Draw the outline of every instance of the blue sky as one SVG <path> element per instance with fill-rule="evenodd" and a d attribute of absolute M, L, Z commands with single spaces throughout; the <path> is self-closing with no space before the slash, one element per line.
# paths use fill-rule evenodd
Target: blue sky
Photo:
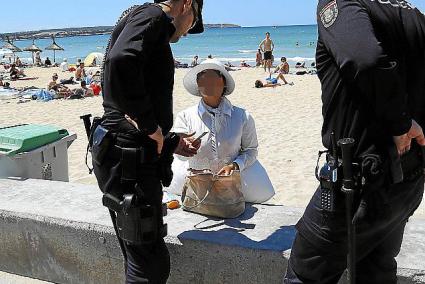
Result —
<path fill-rule="evenodd" d="M 0 27 L 0 33 L 55 28 L 107 25 L 113 25 L 121 12 L 130 6 L 136 4 L 144 3 L 146 1 L 128 0 L 44 0 L 40 1 L 28 0 L 15 1 L 1 1 L 2 23 Z M 316 0 L 205 0 L 205 11 L 204 15 L 206 23 L 232 23 L 244 26 L 302 25 L 315 23 L 315 12 Z M 411 0 L 412 4 L 416 5 L 420 10 L 425 11 L 425 0 Z"/>

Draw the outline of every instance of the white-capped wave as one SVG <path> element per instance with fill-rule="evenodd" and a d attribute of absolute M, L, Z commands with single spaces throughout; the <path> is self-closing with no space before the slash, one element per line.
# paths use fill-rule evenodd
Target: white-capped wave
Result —
<path fill-rule="evenodd" d="M 302 62 L 311 61 L 315 61 L 315 58 L 299 57 L 291 57 L 286 59 L 288 60 L 286 61 L 297 62 Z"/>
<path fill-rule="evenodd" d="M 250 53 L 255 53 L 258 51 L 256 50 L 238 50 L 239 53 L 245 53 L 243 54 Z"/>

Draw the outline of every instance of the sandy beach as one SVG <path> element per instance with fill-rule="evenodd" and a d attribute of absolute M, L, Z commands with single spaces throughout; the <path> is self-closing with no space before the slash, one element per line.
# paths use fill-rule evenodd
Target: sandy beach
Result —
<path fill-rule="evenodd" d="M 318 184 L 314 175 L 314 170 L 318 151 L 322 149 L 320 133 L 322 121 L 321 113 L 320 84 L 317 76 L 311 75 L 298 76 L 294 75 L 288 75 L 286 80 L 294 82 L 294 86 L 283 86 L 275 88 L 258 89 L 254 88 L 254 80 L 263 79 L 267 76 L 263 69 L 248 68 L 239 71 L 231 72 L 236 82 L 236 90 L 229 98 L 233 104 L 247 109 L 253 116 L 255 120 L 259 142 L 259 159 L 268 172 L 277 193 L 270 203 L 290 206 L 305 207 L 309 201 Z M 84 161 L 87 142 L 86 136 L 80 115 L 91 113 L 95 116 L 101 116 L 103 112 L 102 105 L 102 98 L 95 97 L 78 100 L 56 100 L 45 103 L 34 101 L 17 104 L 18 99 L 6 100 L 0 100 L 0 125 L 12 125 L 24 123 L 52 124 L 65 128 L 70 132 L 78 134 L 78 138 L 69 149 L 69 166 L 70 182 L 92 184 L 96 183 L 95 176 L 89 175 Z M 45 88 L 53 72 L 57 72 L 60 79 L 67 79 L 73 74 L 69 73 L 63 73 L 57 68 L 30 68 L 25 70 L 28 77 L 40 77 L 36 80 L 11 82 L 12 87 L 21 87 L 32 86 Z M 178 69 L 176 73 L 174 95 L 174 114 L 197 103 L 199 98 L 188 95 L 183 86 L 182 80 L 188 69 Z M 416 213 L 416 217 L 425 218 L 425 205 L 422 205 Z"/>

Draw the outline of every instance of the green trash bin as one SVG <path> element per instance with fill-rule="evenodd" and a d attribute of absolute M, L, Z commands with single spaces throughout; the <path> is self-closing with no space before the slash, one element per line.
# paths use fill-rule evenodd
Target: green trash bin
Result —
<path fill-rule="evenodd" d="M 0 128 L 0 154 L 11 156 L 20 153 L 30 151 L 53 142 L 61 139 L 69 135 L 68 131 L 51 125 L 43 125 L 27 124 L 25 125 L 20 125 Z"/>
<path fill-rule="evenodd" d="M 76 138 L 75 134 L 70 135 L 67 130 L 51 125 L 46 125 L 26 124 L 0 128 L 0 159 L 9 159 L 8 165 L 12 165 L 7 175 L 11 176 L 61 181 L 69 181 L 68 164 L 68 148 Z"/>

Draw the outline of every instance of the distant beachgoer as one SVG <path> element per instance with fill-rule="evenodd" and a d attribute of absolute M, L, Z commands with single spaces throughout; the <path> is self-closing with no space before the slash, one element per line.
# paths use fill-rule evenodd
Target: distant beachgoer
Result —
<path fill-rule="evenodd" d="M 59 85 L 57 82 L 58 78 L 57 72 L 56 74 L 55 72 L 52 76 L 52 81 L 49 82 L 47 86 L 47 89 L 48 91 L 53 90 L 57 90 L 57 89 Z"/>
<path fill-rule="evenodd" d="M 286 57 L 283 57 L 282 56 L 280 65 L 276 68 L 275 73 L 279 72 L 279 74 L 283 74 L 284 75 L 289 74 L 289 71 L 290 67 L 287 61 Z"/>
<path fill-rule="evenodd" d="M 264 68 L 265 72 L 267 67 L 269 71 L 270 74 L 270 70 L 272 65 L 272 59 L 273 51 L 275 46 L 274 43 L 270 37 L 270 33 L 268 31 L 266 34 L 266 38 L 261 42 L 259 46 L 260 50 L 264 53 Z"/>
<path fill-rule="evenodd" d="M 76 70 L 75 74 L 75 78 L 78 82 L 79 81 L 83 80 L 86 76 L 85 67 L 84 69 L 84 64 L 82 61 L 79 66 Z"/>
<path fill-rule="evenodd" d="M 94 57 L 92 62 L 90 66 L 91 67 L 96 67 L 97 65 L 97 61 L 96 57 Z"/>
<path fill-rule="evenodd" d="M 175 68 L 187 68 L 189 67 L 187 63 L 181 63 L 181 62 L 174 59 Z"/>
<path fill-rule="evenodd" d="M 305 68 L 305 62 L 297 62 L 295 66 L 295 68 Z"/>
<path fill-rule="evenodd" d="M 263 63 L 263 59 L 261 49 L 258 49 L 256 56 L 256 67 L 258 67 L 262 65 Z"/>
<path fill-rule="evenodd" d="M 251 67 L 249 64 L 248 65 L 244 59 L 243 61 L 241 61 L 240 67 Z"/>
<path fill-rule="evenodd" d="M 61 64 L 60 65 L 60 69 L 63 71 L 61 72 L 65 72 L 68 71 L 69 67 L 69 65 L 66 58 L 65 58 Z"/>
<path fill-rule="evenodd" d="M 96 71 L 96 72 L 91 78 L 91 82 L 100 82 L 101 80 L 101 76 L 100 71 Z"/>
<path fill-rule="evenodd" d="M 237 67 L 235 66 L 234 66 L 229 60 L 225 65 L 225 66 L 230 67 Z"/>
<path fill-rule="evenodd" d="M 256 80 L 255 83 L 255 88 L 259 88 L 274 87 L 281 86 L 277 79 L 274 78 L 270 80 L 272 81 L 263 82 L 260 80 Z"/>
<path fill-rule="evenodd" d="M 197 55 L 195 56 L 194 57 L 194 58 L 191 64 L 191 67 L 195 67 L 200 64 L 198 62 L 199 57 Z"/>
<path fill-rule="evenodd" d="M 37 66 L 41 66 L 42 62 L 41 64 L 41 58 L 40 51 L 37 51 L 35 55 L 35 65 Z"/>
<path fill-rule="evenodd" d="M 18 57 L 17 56 L 15 63 L 17 67 L 22 67 L 23 64 L 22 63 L 21 59 Z"/>
<path fill-rule="evenodd" d="M 58 74 L 56 73 L 55 72 L 52 76 L 52 81 L 50 81 L 47 87 L 47 90 L 50 91 L 54 91 L 60 99 L 61 98 L 65 98 L 72 94 L 72 93 L 69 88 L 61 84 L 57 83 L 58 78 Z"/>
<path fill-rule="evenodd" d="M 3 87 L 4 85 L 3 80 L 3 76 L 0 76 L 0 87 Z"/>
<path fill-rule="evenodd" d="M 25 76 L 23 71 L 18 69 L 16 66 L 16 64 L 12 64 L 9 70 L 10 79 L 12 80 L 16 80 L 20 77 L 21 77 Z"/>
<path fill-rule="evenodd" d="M 210 53 L 210 55 L 208 55 L 208 59 L 213 59 L 213 57 Z"/>
<path fill-rule="evenodd" d="M 82 89 L 84 93 L 83 92 L 83 97 L 90 97 L 94 96 L 94 93 L 92 89 L 87 87 L 86 83 L 85 81 L 81 81 L 81 89 Z"/>
<path fill-rule="evenodd" d="M 45 66 L 48 67 L 52 66 L 51 60 L 50 60 L 48 56 L 45 61 Z"/>

